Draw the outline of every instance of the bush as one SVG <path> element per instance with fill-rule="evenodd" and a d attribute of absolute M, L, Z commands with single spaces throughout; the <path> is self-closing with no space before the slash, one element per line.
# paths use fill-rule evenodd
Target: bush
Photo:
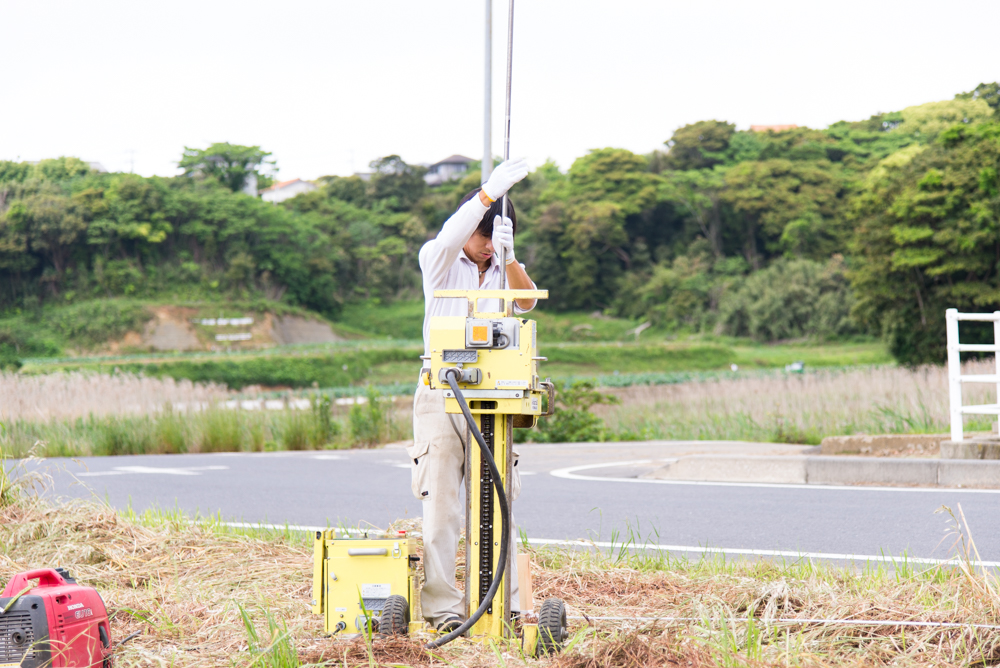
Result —
<path fill-rule="evenodd" d="M 172 454 L 185 453 L 188 449 L 189 431 L 186 420 L 181 416 L 168 409 L 156 419 L 155 430 L 157 452 L 165 454 Z"/>
<path fill-rule="evenodd" d="M 152 316 L 145 306 L 135 301 L 116 299 L 108 299 L 84 302 L 68 307 L 57 309 L 48 314 L 51 327 L 74 345 L 93 346 L 124 336 L 127 332 L 140 329 Z"/>
<path fill-rule="evenodd" d="M 154 451 L 153 422 L 147 417 L 130 417 L 110 416 L 99 420 L 93 419 L 90 426 L 94 434 L 93 447 L 95 454 L 112 456 L 121 455 L 143 454 Z"/>
<path fill-rule="evenodd" d="M 720 328 L 722 333 L 734 336 L 750 336 L 759 341 L 771 341 L 809 336 L 827 338 L 857 333 L 858 329 L 850 316 L 853 297 L 848 285 L 843 260 L 839 255 L 824 264 L 805 259 L 793 260 L 780 260 L 748 277 L 739 287 L 724 294 L 720 302 Z"/>
<path fill-rule="evenodd" d="M 316 445 L 321 445 L 330 443 L 340 434 L 341 428 L 340 422 L 334 420 L 332 414 L 332 400 L 329 395 L 317 393 L 312 400 L 312 410 L 314 422 L 315 440 Z"/>
<path fill-rule="evenodd" d="M 203 430 L 200 446 L 200 452 L 237 452 L 241 450 L 241 437 L 240 412 L 235 410 L 228 410 L 220 408 L 212 408 L 204 415 Z"/>
<path fill-rule="evenodd" d="M 27 325 L 19 324 L 0 327 L 0 370 L 18 370 L 22 365 L 22 360 L 27 357 L 38 357 L 53 356 L 59 354 L 60 348 L 52 342 L 39 338 Z"/>
<path fill-rule="evenodd" d="M 323 387 L 347 386 L 365 379 L 373 366 L 389 362 L 416 360 L 418 353 L 412 348 L 386 348 L 373 350 L 361 350 L 305 355 L 277 355 L 231 356 L 200 359 L 186 359 L 154 363 L 117 361 L 104 364 L 94 363 L 60 366 L 47 366 L 44 371 L 51 372 L 65 368 L 94 371 L 107 373 L 114 368 L 122 372 L 155 377 L 169 377 L 197 382 L 217 382 L 226 384 L 230 389 L 239 389 L 251 385 L 293 387 L 298 388 L 316 385 Z"/>
<path fill-rule="evenodd" d="M 527 434 L 538 442 L 580 442 L 603 441 L 607 435 L 605 424 L 601 418 L 589 411 L 595 404 L 613 404 L 620 403 L 616 396 L 603 394 L 596 390 L 593 381 L 575 381 L 561 390 L 557 389 L 557 409 L 552 417 L 540 418 L 537 432 Z"/>
<path fill-rule="evenodd" d="M 315 441 L 316 430 L 314 428 L 314 420 L 311 415 L 295 411 L 291 411 L 285 418 L 281 434 L 281 443 L 284 449 L 292 451 L 298 451 L 311 449 Z"/>
<path fill-rule="evenodd" d="M 352 440 L 357 444 L 368 446 L 377 445 L 389 430 L 387 410 L 382 400 L 382 394 L 370 385 L 367 389 L 365 403 L 355 403 L 351 408 L 349 416 L 350 431 Z"/>

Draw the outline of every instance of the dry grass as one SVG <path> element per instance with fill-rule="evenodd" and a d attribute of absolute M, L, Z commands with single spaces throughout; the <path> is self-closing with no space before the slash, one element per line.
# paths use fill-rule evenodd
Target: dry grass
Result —
<path fill-rule="evenodd" d="M 144 414 L 160 412 L 166 405 L 213 403 L 227 398 L 227 391 L 224 385 L 195 383 L 183 380 L 145 378 L 128 374 L 107 375 L 101 374 L 66 373 L 32 376 L 0 372 L 0 421 L 27 420 L 49 420 L 55 418 L 75 418 L 89 416 Z"/>
<path fill-rule="evenodd" d="M 120 513 L 94 502 L 54 503 L 17 490 L 0 503 L 0 582 L 28 568 L 59 565 L 69 567 L 82 584 L 98 587 L 108 604 L 115 639 L 140 630 L 143 634 L 119 650 L 117 666 L 255 666 L 292 667 L 308 664 L 347 666 L 556 666 L 563 668 L 674 666 L 899 665 L 926 666 L 994 665 L 1000 661 L 1000 632 L 969 629 L 787 623 L 782 619 L 914 620 L 990 624 L 1000 624 L 1000 600 L 996 576 L 973 569 L 967 559 L 957 568 L 935 567 L 919 571 L 903 563 L 892 570 L 859 570 L 805 562 L 687 560 L 661 555 L 575 551 L 534 551 L 536 602 L 555 595 L 567 602 L 572 620 L 570 646 L 562 656 L 536 660 L 525 657 L 517 644 L 454 643 L 429 655 L 416 639 L 324 638 L 320 617 L 310 614 L 312 556 L 310 536 L 269 531 L 239 532 L 209 521 L 193 522 L 179 515 Z M 960 514 L 954 525 L 959 554 L 978 558 Z M 405 527 L 418 533 L 420 520 L 407 520 Z"/>
<path fill-rule="evenodd" d="M 610 391 L 622 399 L 622 404 L 597 406 L 594 411 L 605 419 L 611 432 L 625 438 L 708 439 L 754 440 L 818 443 L 823 436 L 863 433 L 932 433 L 949 431 L 947 370 L 943 367 L 923 367 L 915 370 L 891 367 L 875 367 L 866 369 L 821 371 L 800 375 L 795 374 L 653 386 L 634 386 Z M 996 388 L 978 385 L 965 385 L 965 403 L 994 403 Z M 994 373 L 993 361 L 967 363 L 964 373 Z M 990 430 L 990 419 L 968 419 L 969 430 Z"/>

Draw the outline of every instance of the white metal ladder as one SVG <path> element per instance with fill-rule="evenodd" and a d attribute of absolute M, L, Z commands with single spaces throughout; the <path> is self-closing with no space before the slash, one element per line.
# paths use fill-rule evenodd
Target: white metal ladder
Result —
<path fill-rule="evenodd" d="M 985 415 L 1000 415 L 1000 403 L 962 406 L 962 383 L 987 383 L 996 385 L 998 394 L 998 402 L 1000 402 L 1000 311 L 989 313 L 959 313 L 957 309 L 946 309 L 946 321 L 951 441 L 963 441 L 963 416 L 968 414 Z M 961 344 L 959 340 L 959 321 L 981 321 L 994 323 L 994 344 Z M 960 352 L 985 352 L 995 354 L 995 374 L 961 374 Z"/>

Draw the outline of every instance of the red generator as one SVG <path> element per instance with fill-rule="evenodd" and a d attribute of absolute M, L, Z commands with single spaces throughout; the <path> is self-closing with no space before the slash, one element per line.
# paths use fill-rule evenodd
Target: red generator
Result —
<path fill-rule="evenodd" d="M 0 597 L 0 668 L 112 668 L 112 652 L 109 622 L 105 604 L 96 589 L 78 585 L 64 568 L 27 571 L 15 575 L 7 585 Z M 38 579 L 38 585 L 31 588 L 28 581 Z"/>

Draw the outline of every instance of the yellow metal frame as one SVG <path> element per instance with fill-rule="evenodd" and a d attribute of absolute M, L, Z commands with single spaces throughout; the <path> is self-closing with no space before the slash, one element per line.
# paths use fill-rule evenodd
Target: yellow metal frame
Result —
<path fill-rule="evenodd" d="M 502 479 L 496 483 L 502 485 L 509 503 L 511 498 L 513 429 L 515 416 L 523 416 L 517 425 L 532 426 L 543 410 L 542 396 L 547 392 L 539 378 L 539 362 L 544 360 L 537 353 L 537 330 L 535 321 L 518 318 L 518 347 L 505 349 L 477 348 L 477 362 L 463 363 L 463 369 L 477 368 L 482 371 L 480 383 L 459 383 L 480 431 L 490 448 Z M 466 448 L 466 611 L 468 616 L 479 607 L 499 565 L 501 526 L 498 494 L 484 494 L 489 487 L 489 473 L 478 447 L 472 444 L 468 434 L 470 446 Z M 434 298 L 465 298 L 468 302 L 468 317 L 480 319 L 514 318 L 513 302 L 520 299 L 546 299 L 549 293 L 544 290 L 436 290 Z M 426 381 L 432 389 L 451 389 L 441 379 L 441 370 L 458 365 L 443 360 L 444 350 L 466 350 L 466 317 L 440 316 L 430 320 L 430 370 Z M 515 552 L 511 550 L 503 581 L 494 598 L 494 603 L 469 631 L 470 636 L 511 637 L 510 620 L 511 563 Z M 503 301 L 503 311 L 478 311 L 478 302 L 484 299 L 498 299 Z M 453 415 L 462 413 L 456 398 L 446 396 L 445 411 Z M 511 533 L 511 545 L 516 544 L 516 537 Z"/>

